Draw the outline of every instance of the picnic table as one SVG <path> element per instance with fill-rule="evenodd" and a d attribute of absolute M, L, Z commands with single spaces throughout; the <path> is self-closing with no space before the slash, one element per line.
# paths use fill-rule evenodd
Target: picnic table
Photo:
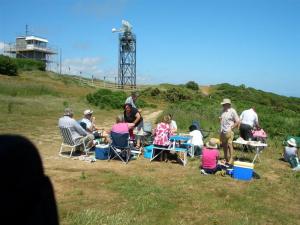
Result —
<path fill-rule="evenodd" d="M 187 148 L 181 148 L 180 146 L 182 142 L 185 143 L 192 138 L 187 136 L 174 135 L 174 136 L 169 137 L 170 143 L 168 146 L 164 147 L 160 147 L 154 146 L 153 148 L 152 155 L 150 159 L 150 163 L 152 161 L 160 155 L 161 155 L 163 151 L 172 151 L 177 153 L 179 157 L 178 157 L 183 164 L 184 167 L 187 163 L 187 155 L 188 151 Z M 155 153 L 154 149 L 162 150 L 156 154 Z"/>

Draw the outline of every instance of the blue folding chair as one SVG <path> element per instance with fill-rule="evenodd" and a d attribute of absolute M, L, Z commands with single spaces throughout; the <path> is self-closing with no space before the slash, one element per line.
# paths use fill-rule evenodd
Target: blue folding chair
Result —
<path fill-rule="evenodd" d="M 110 145 L 110 149 L 108 157 L 109 162 L 112 159 L 119 158 L 123 163 L 127 164 L 130 159 L 132 153 L 140 155 L 141 153 L 142 152 L 138 150 L 133 147 L 130 143 L 129 134 L 127 133 L 122 134 L 113 132 L 111 132 L 111 138 L 112 142 Z"/>

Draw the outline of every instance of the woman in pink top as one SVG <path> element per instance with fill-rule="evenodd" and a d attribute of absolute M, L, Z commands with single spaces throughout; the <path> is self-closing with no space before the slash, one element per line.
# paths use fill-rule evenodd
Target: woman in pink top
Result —
<path fill-rule="evenodd" d="M 202 153 L 202 158 L 201 169 L 205 171 L 206 173 L 213 174 L 219 170 L 221 170 L 217 163 L 218 161 L 219 155 L 219 151 L 217 148 L 217 144 L 215 140 L 216 139 L 210 139 L 210 141 L 206 143 L 206 147 L 203 148 Z"/>
<path fill-rule="evenodd" d="M 131 129 L 136 125 L 133 123 L 128 123 L 124 122 L 124 116 L 122 115 L 118 115 L 116 118 L 116 124 L 114 124 L 111 130 L 113 132 L 121 134 L 128 133 L 129 133 L 129 129 Z"/>
<path fill-rule="evenodd" d="M 171 120 L 169 116 L 167 115 L 165 115 L 160 123 L 158 123 L 156 128 L 153 133 L 154 133 L 154 141 L 153 141 L 155 153 L 156 155 L 162 150 L 156 149 L 155 151 L 155 146 L 158 147 L 162 147 L 166 148 L 168 147 L 170 143 L 169 138 L 171 135 L 171 129 L 170 124 Z M 162 161 L 163 159 L 167 160 L 168 152 L 169 151 L 163 150 L 162 155 Z"/>

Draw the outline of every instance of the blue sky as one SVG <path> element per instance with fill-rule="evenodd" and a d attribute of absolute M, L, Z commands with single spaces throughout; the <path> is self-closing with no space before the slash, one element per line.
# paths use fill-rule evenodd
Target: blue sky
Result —
<path fill-rule="evenodd" d="M 67 72 L 69 65 L 73 74 L 79 74 L 79 71 L 88 76 L 92 74 L 101 79 L 105 76 L 112 81 L 117 74 L 118 44 L 118 35 L 110 32 L 113 27 L 121 28 L 121 20 L 126 18 L 133 26 L 133 30 L 137 37 L 137 75 L 138 83 L 184 83 L 193 80 L 201 85 L 214 84 L 226 82 L 237 85 L 243 84 L 260 89 L 290 96 L 300 96 L 300 0 L 154 0 L 149 1 L 143 0 L 59 0 L 29 0 L 25 1 L 9 0 L 0 0 L 0 52 L 5 43 L 14 41 L 16 35 L 25 34 L 25 24 L 29 25 L 29 31 L 38 36 L 46 37 L 51 45 L 62 50 L 63 70 Z"/>

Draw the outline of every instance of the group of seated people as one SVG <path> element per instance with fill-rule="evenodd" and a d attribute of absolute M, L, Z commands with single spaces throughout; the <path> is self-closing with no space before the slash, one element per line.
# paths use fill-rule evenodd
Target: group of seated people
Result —
<path fill-rule="evenodd" d="M 64 111 L 64 115 L 59 119 L 58 124 L 59 127 L 66 127 L 70 129 L 72 137 L 72 139 L 76 142 L 84 141 L 88 149 L 99 143 L 94 140 L 102 140 L 102 142 L 107 143 L 111 142 L 110 137 L 110 131 L 106 131 L 96 126 L 95 119 L 93 115 L 93 111 L 89 109 L 84 110 L 82 119 L 77 121 L 73 118 L 74 116 L 73 110 L 70 108 L 66 108 Z M 116 120 L 116 124 L 112 127 L 111 131 L 124 133 L 125 132 L 130 134 L 130 138 L 134 141 L 135 137 L 133 130 L 136 129 L 136 135 L 143 135 L 143 119 L 141 115 L 141 110 L 136 108 L 135 102 L 137 98 L 137 93 L 133 92 L 131 96 L 126 99 L 124 107 L 124 111 L 123 115 L 118 115 Z M 140 149 L 140 141 L 141 140 L 137 139 L 136 147 Z"/>

